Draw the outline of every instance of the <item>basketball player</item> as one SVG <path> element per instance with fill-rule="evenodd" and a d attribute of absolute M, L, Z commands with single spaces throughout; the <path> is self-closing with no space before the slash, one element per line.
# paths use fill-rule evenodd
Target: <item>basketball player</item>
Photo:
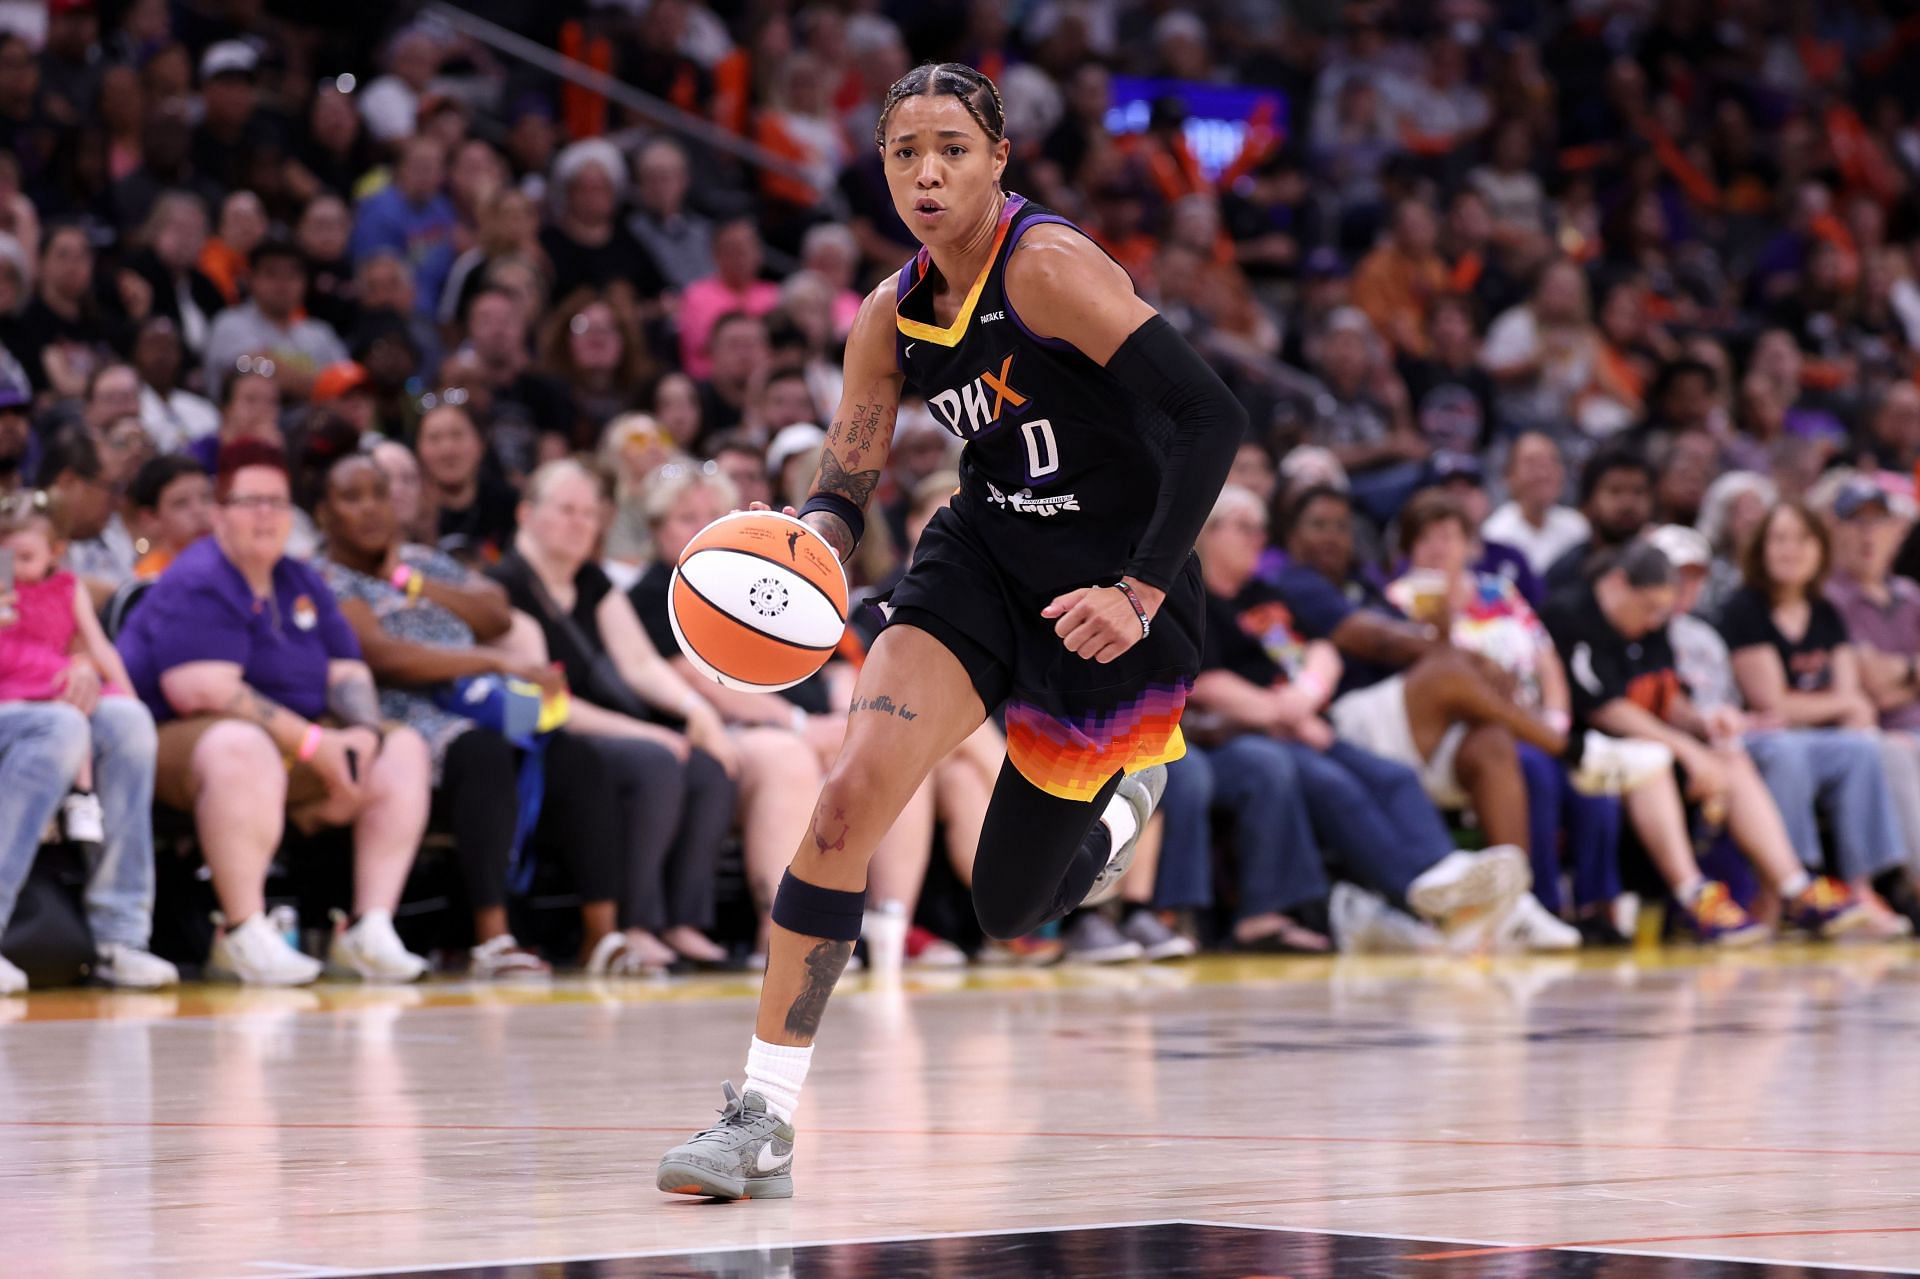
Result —
<path fill-rule="evenodd" d="M 809 830 L 774 899 L 772 940 L 742 1095 L 728 1085 L 720 1123 L 664 1155 L 657 1180 L 661 1190 L 731 1199 L 791 1196 L 792 1118 L 825 1006 L 860 933 L 869 855 L 931 769 L 1004 702 L 1009 749 L 982 830 L 972 892 L 983 931 L 999 939 L 1023 935 L 1114 889 L 1164 783 L 1164 764 L 1185 753 L 1178 722 L 1199 662 L 1204 595 L 1193 547 L 1247 428 L 1244 409 L 1169 323 L 1135 295 L 1128 274 L 1072 224 L 999 186 L 1009 154 L 999 93 L 988 77 L 965 65 L 918 66 L 890 88 L 876 130 L 894 206 L 924 248 L 862 303 L 845 351 L 845 384 L 811 496 L 798 513 L 847 559 L 856 547 L 888 450 L 904 385 L 965 443 L 960 493 L 929 524 L 859 678 L 843 749 L 824 784 Z M 1511 874 L 1476 875 L 1470 859 L 1455 896 L 1463 906 L 1510 891 Z"/>

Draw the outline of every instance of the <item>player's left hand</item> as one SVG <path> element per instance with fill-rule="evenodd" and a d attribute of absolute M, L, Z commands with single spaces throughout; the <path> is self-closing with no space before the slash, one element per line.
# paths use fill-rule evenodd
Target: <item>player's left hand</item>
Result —
<path fill-rule="evenodd" d="M 1073 654 L 1106 665 L 1130 649 L 1143 638 L 1139 617 L 1123 591 L 1111 586 L 1080 588 L 1057 597 L 1042 612 L 1042 616 L 1056 620 L 1055 631 Z M 1128 579 L 1151 619 L 1157 614 L 1165 594 L 1147 584 Z"/>

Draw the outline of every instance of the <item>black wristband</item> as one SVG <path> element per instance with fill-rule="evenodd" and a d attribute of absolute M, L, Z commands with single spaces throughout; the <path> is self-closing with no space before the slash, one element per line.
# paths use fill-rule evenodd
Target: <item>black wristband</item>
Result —
<path fill-rule="evenodd" d="M 853 544 L 848 553 L 849 558 L 853 549 L 857 547 L 864 534 L 865 516 L 860 506 L 840 494 L 823 492 L 811 495 L 799 510 L 800 517 L 817 512 L 828 513 L 838 518 L 847 526 Z"/>

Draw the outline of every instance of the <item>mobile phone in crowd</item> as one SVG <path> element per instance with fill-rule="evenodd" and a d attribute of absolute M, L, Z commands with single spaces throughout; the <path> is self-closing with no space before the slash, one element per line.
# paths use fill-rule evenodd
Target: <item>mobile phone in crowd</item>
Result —
<path fill-rule="evenodd" d="M 357 785 L 359 781 L 359 769 L 358 752 L 349 747 L 344 753 L 350 781 Z"/>
<path fill-rule="evenodd" d="M 17 620 L 17 610 L 15 596 L 15 575 L 14 552 L 9 548 L 0 548 L 0 626 L 12 626 Z"/>

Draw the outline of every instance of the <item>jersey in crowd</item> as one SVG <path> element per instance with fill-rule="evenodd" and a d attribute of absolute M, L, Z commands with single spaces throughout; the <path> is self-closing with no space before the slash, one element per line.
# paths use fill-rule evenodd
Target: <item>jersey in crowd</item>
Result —
<path fill-rule="evenodd" d="M 1656 630 L 1638 639 L 1629 639 L 1616 630 L 1600 606 L 1591 585 L 1583 585 L 1554 595 L 1542 617 L 1568 672 L 1574 723 L 1582 729 L 1590 726 L 1591 716 L 1608 703 L 1623 698 L 1665 720 L 1681 690 L 1674 653 L 1665 629 Z"/>
<path fill-rule="evenodd" d="M 1256 579 L 1231 598 L 1207 592 L 1206 630 L 1202 660 L 1202 670 L 1226 670 L 1254 684 L 1269 687 L 1288 683 L 1305 662 L 1306 645 L 1295 630 L 1292 612 L 1275 588 Z"/>
<path fill-rule="evenodd" d="M 1833 604 L 1823 597 L 1814 597 L 1806 630 L 1798 639 L 1789 639 L 1776 625 L 1766 596 L 1750 588 L 1744 588 L 1730 598 L 1721 614 L 1720 628 L 1730 650 L 1737 652 L 1750 647 L 1772 647 L 1780 657 L 1789 690 L 1801 692 L 1823 692 L 1831 686 L 1834 651 L 1849 640 L 1846 624 Z"/>
<path fill-rule="evenodd" d="M 1116 378 L 1068 342 L 1036 335 L 1022 323 L 1004 288 L 1008 259 L 1028 227 L 1070 222 L 1016 195 L 1006 197 L 991 256 L 947 327 L 935 323 L 925 250 L 898 275 L 896 357 L 908 390 L 925 398 L 938 422 L 963 441 L 960 492 L 924 531 L 913 565 L 892 593 L 893 618 L 932 632 L 961 660 L 988 710 L 1005 703 L 1009 759 L 1025 779 L 1057 798 L 1091 800 L 1113 776 L 1179 758 L 1186 749 L 1178 724 L 1199 663 L 1204 603 L 1196 559 L 1189 550 L 1168 581 L 1145 580 L 1167 592 L 1149 636 L 1108 665 L 1072 655 L 1041 612 L 1054 597 L 1075 587 L 1111 585 L 1130 571 L 1153 519 L 1176 427 L 1164 414 L 1125 391 Z"/>

